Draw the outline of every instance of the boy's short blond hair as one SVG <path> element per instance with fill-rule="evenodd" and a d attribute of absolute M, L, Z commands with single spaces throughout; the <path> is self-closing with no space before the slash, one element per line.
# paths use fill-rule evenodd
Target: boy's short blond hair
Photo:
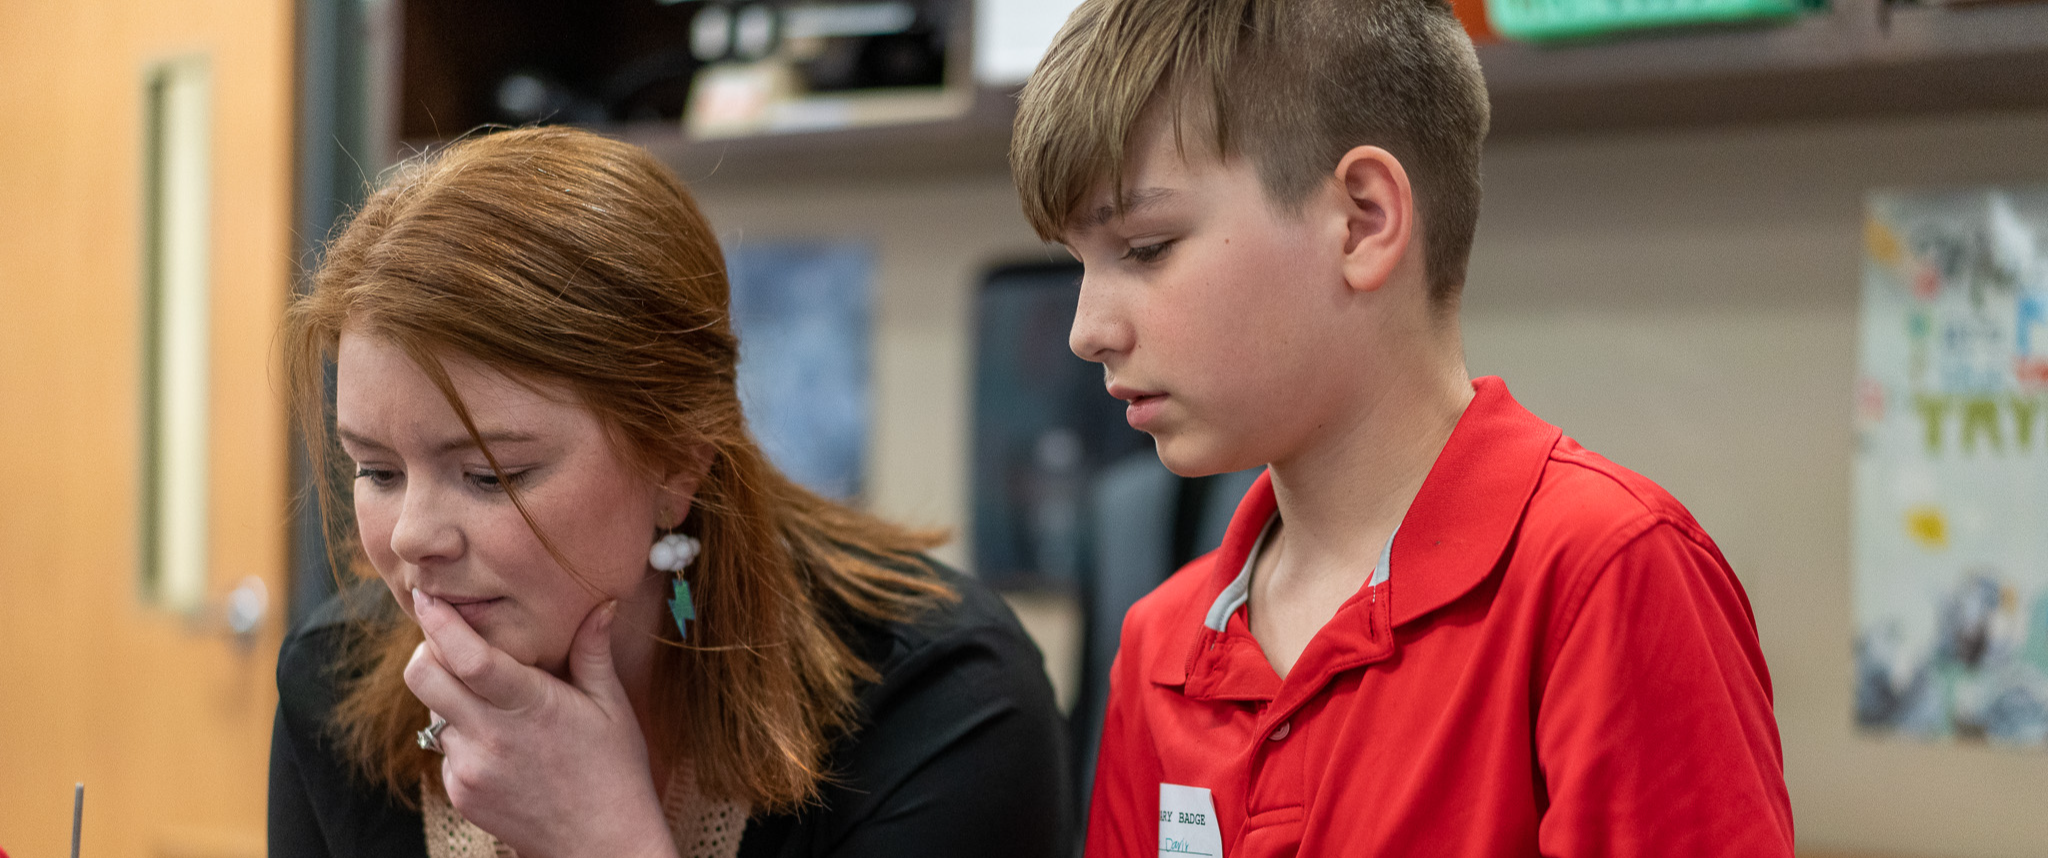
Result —
<path fill-rule="evenodd" d="M 1057 240 L 1068 231 L 1077 210 L 1102 181 L 1120 192 L 1126 151 L 1137 120 L 1156 95 L 1174 111 L 1176 135 L 1205 131 L 1219 156 L 1247 155 L 1273 203 L 1294 210 L 1331 177 L 1343 154 L 1357 145 L 1380 145 L 1409 169 L 1425 243 L 1425 266 L 1433 306 L 1455 305 L 1476 229 L 1480 197 L 1480 155 L 1490 116 L 1486 88 L 1471 41 L 1445 0 L 1086 0 L 1067 22 L 1022 93 L 1012 144 L 1012 166 L 1026 215 L 1043 239 Z"/>

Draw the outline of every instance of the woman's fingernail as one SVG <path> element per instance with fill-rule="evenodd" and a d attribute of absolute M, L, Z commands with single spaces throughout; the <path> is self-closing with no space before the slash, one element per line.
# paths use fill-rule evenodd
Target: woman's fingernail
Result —
<path fill-rule="evenodd" d="M 431 604 L 432 598 L 416 587 L 411 591 L 416 611 L 421 606 L 425 604 Z"/>

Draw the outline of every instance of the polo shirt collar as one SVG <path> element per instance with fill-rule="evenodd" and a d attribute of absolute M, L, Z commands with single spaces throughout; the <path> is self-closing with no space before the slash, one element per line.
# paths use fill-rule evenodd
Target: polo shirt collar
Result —
<path fill-rule="evenodd" d="M 1474 394 L 1385 551 L 1368 592 L 1396 565 L 1401 575 L 1385 584 L 1393 627 L 1409 624 L 1465 595 L 1488 578 L 1504 554 L 1561 432 L 1518 405 L 1498 377 L 1484 377 L 1473 380 Z M 1171 627 L 1178 639 L 1157 649 L 1147 672 L 1153 682 L 1165 685 L 1186 685 L 1201 655 L 1219 638 L 1231 633 L 1211 626 L 1219 602 L 1230 606 L 1223 623 L 1242 627 L 1242 593 L 1249 585 L 1248 565 L 1278 509 L 1269 473 L 1260 476 L 1240 503 L 1220 547 L 1210 559 L 1207 584 Z"/>
<path fill-rule="evenodd" d="M 1231 581 L 1212 603 L 1204 621 L 1205 626 L 1215 632 L 1225 632 L 1229 619 L 1248 602 L 1249 587 L 1254 568 L 1275 523 L 1279 521 L 1278 515 L 1269 515 L 1267 520 L 1235 579 Z M 1391 576 L 1391 557 L 1393 542 L 1391 538 L 1384 546 L 1373 572 L 1365 586 L 1369 588 L 1387 582 Z"/>

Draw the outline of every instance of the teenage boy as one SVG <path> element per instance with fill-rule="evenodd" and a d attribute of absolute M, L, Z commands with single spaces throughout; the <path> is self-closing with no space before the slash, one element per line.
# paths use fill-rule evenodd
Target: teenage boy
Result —
<path fill-rule="evenodd" d="M 1196 476 L 1267 464 L 1217 551 L 1192 563 L 1129 611 L 1114 672 L 1091 807 L 1086 853 L 1097 858 L 1152 856 L 1790 856 L 1793 830 L 1768 677 L 1744 591 L 1711 540 L 1681 505 L 1652 482 L 1589 452 L 1516 404 L 1499 378 L 1467 378 L 1456 312 L 1476 223 L 1487 97 L 1472 45 L 1446 4 L 1432 0 L 1087 0 L 1064 28 L 1023 94 L 1011 156 L 1027 215 L 1042 237 L 1066 244 L 1086 269 L 1070 342 L 1077 355 L 1104 364 L 1107 385 L 1174 472 Z"/>

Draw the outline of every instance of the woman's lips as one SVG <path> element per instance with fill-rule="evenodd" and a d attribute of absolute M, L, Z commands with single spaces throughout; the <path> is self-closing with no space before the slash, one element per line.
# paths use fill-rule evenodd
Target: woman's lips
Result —
<path fill-rule="evenodd" d="M 467 622 L 473 626 L 481 619 L 487 616 L 502 602 L 502 598 L 491 598 L 459 601 L 446 600 L 463 618 Z"/>

